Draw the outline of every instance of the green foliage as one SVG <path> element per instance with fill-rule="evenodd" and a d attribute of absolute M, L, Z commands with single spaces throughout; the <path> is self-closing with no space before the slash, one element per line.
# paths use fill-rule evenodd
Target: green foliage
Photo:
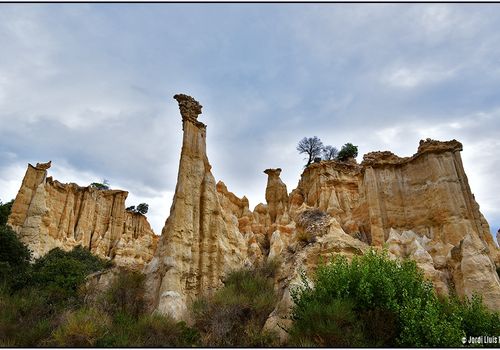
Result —
<path fill-rule="evenodd" d="M 109 316 L 94 308 L 82 308 L 75 311 L 69 311 L 64 315 L 62 324 L 54 331 L 49 344 L 61 347 L 95 347 L 99 345 L 98 343 L 106 334 L 110 326 L 111 321 Z"/>
<path fill-rule="evenodd" d="M 262 333 L 261 330 L 269 314 L 274 308 L 277 301 L 277 297 L 274 291 L 272 280 L 277 266 L 274 262 L 269 265 L 260 267 L 254 270 L 246 269 L 238 270 L 230 273 L 225 281 L 225 286 L 209 297 L 201 298 L 195 302 L 192 309 L 196 327 L 200 332 L 203 346 L 215 347 L 220 346 L 242 346 L 246 347 L 269 346 L 275 345 L 276 338 L 268 333 Z"/>
<path fill-rule="evenodd" d="M 137 207 L 137 212 L 144 215 L 145 214 L 148 212 L 149 206 L 147 203 L 140 203 Z"/>
<path fill-rule="evenodd" d="M 11 230 L 9 226 L 0 226 L 0 283 L 5 283 L 11 288 L 15 290 L 20 288 L 27 283 L 29 276 L 31 253 L 27 247 L 24 244 L 20 242 L 15 232 Z"/>
<path fill-rule="evenodd" d="M 188 327 L 185 323 L 174 321 L 171 317 L 155 314 L 151 315 L 146 312 L 144 294 L 144 274 L 125 270 L 121 270 L 111 284 L 108 290 L 98 299 L 94 301 L 90 300 L 89 306 L 100 310 L 110 317 L 112 321 L 105 335 L 99 339 L 97 345 L 105 347 L 180 347 L 191 346 L 197 343 L 199 337 L 196 330 Z M 88 289 L 86 293 L 92 293 Z"/>
<path fill-rule="evenodd" d="M 135 206 L 130 206 L 126 208 L 126 211 L 129 211 L 135 213 L 139 213 L 143 215 L 144 215 L 148 212 L 149 206 L 147 203 L 140 203 L 137 207 Z"/>
<path fill-rule="evenodd" d="M 132 342 L 133 346 L 150 347 L 183 347 L 195 345 L 198 342 L 199 336 L 196 330 L 190 328 L 183 322 L 177 322 L 167 316 L 154 314 L 152 315 L 145 315 L 139 319 L 133 333 L 136 339 Z"/>
<path fill-rule="evenodd" d="M 21 291 L 11 294 L 9 289 L 0 288 L 0 346 L 24 347 L 43 346 L 44 341 L 51 333 L 55 319 L 53 308 L 48 305 L 46 299 L 37 291 L 32 289 Z"/>
<path fill-rule="evenodd" d="M 338 152 L 337 157 L 338 160 L 343 161 L 347 160 L 347 159 L 352 157 L 353 158 L 357 157 L 358 153 L 358 147 L 353 145 L 352 143 L 346 143 L 346 144 L 342 146 L 341 150 Z"/>
<path fill-rule="evenodd" d="M 303 275 L 303 286 L 291 292 L 295 305 L 292 313 L 293 325 L 290 332 L 291 344 L 312 344 L 318 346 L 370 346 L 445 347 L 462 345 L 462 337 L 472 335 L 499 334 L 499 316 L 487 310 L 480 300 L 476 298 L 462 302 L 457 299 L 441 299 L 436 296 L 430 283 L 425 282 L 421 273 L 413 261 L 396 262 L 389 259 L 385 253 L 377 254 L 373 250 L 360 257 L 354 257 L 350 264 L 345 257 L 336 256 L 329 265 L 319 265 L 313 280 L 315 288 L 311 287 L 306 277 Z"/>
<path fill-rule="evenodd" d="M 108 180 L 105 179 L 101 182 L 103 183 L 95 182 L 90 184 L 90 187 L 97 188 L 95 189 L 102 190 L 108 190 L 110 189 L 110 185 Z"/>
<path fill-rule="evenodd" d="M 490 312 L 484 305 L 480 296 L 474 295 L 471 299 L 467 299 L 462 303 L 456 299 L 452 300 L 451 304 L 462 319 L 462 325 L 468 339 L 471 336 L 476 337 L 480 335 L 500 335 L 500 314 Z"/>
<path fill-rule="evenodd" d="M 354 303 L 348 299 L 337 299 L 332 299 L 325 305 L 315 302 L 310 303 L 307 308 L 298 308 L 294 316 L 295 323 L 290 332 L 290 335 L 295 345 L 304 346 L 309 346 L 311 345 L 325 347 L 331 346 L 348 347 L 355 347 L 364 345 L 363 339 L 362 326 L 354 309 Z"/>
<path fill-rule="evenodd" d="M 122 270 L 105 293 L 103 302 L 105 310 L 114 315 L 121 313 L 136 319 L 145 312 L 144 285 L 145 275 L 137 272 Z"/>
<path fill-rule="evenodd" d="M 12 269 L 21 266 L 25 267 L 28 266 L 31 258 L 31 254 L 27 247 L 22 243 L 19 240 L 15 232 L 7 226 L 0 226 L 0 262 Z"/>
<path fill-rule="evenodd" d="M 7 224 L 8 217 L 10 214 L 12 205 L 14 201 L 15 200 L 11 200 L 11 201 L 4 204 L 0 201 L 0 226 L 3 226 Z"/>
<path fill-rule="evenodd" d="M 110 262 L 99 258 L 94 255 L 88 250 L 80 246 L 76 246 L 73 250 L 66 252 L 58 248 L 53 249 L 43 257 L 37 260 L 33 266 L 33 284 L 39 288 L 43 289 L 51 298 L 62 299 L 70 297 L 76 297 L 78 288 L 84 281 L 88 274 L 107 268 L 111 266 Z"/>

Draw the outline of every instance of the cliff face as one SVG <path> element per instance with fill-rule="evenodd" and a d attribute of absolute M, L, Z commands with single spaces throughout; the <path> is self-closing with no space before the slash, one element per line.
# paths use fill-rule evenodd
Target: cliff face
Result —
<path fill-rule="evenodd" d="M 338 219 L 347 234 L 365 236 L 373 246 L 381 246 L 389 237 L 390 230 L 394 229 L 402 231 L 411 230 L 434 241 L 455 246 L 469 233 L 473 233 L 486 243 L 491 251 L 491 259 L 497 260 L 496 247 L 489 230 L 489 226 L 482 215 L 471 191 L 464 171 L 460 154 L 463 146 L 457 141 L 440 142 L 429 139 L 421 142 L 416 154 L 411 157 L 401 158 L 389 152 L 374 152 L 366 154 L 361 165 L 328 161 L 312 164 L 304 171 L 295 195 L 302 198 L 307 205 L 317 207 Z"/>
<path fill-rule="evenodd" d="M 50 163 L 33 165 L 29 165 L 19 191 L 13 204 L 8 223 L 19 236 L 21 240 L 31 249 L 35 258 L 42 256 L 55 247 L 69 250 L 78 245 L 86 247 L 100 257 L 114 259 L 118 265 L 141 270 L 151 259 L 158 240 L 144 216 L 125 211 L 125 202 L 128 192 L 119 190 L 100 190 L 90 187 L 81 187 L 73 183 L 63 184 L 47 176 L 47 169 L 50 168 Z"/>
<path fill-rule="evenodd" d="M 224 215 L 217 194 L 216 185 L 206 153 L 206 126 L 197 120 L 202 106 L 191 97 L 184 95 L 176 95 L 182 117 L 184 135 L 177 184 L 169 217 L 164 226 L 158 248 L 152 261 L 146 270 L 148 290 L 152 308 L 162 313 L 168 313 L 179 320 L 185 318 L 187 305 L 195 296 L 221 286 L 224 273 L 230 268 L 235 268 L 243 264 L 246 254 L 246 243 L 238 228 L 238 223 L 231 220 L 229 215 Z M 231 210 L 238 210 L 237 205 L 230 205 Z"/>

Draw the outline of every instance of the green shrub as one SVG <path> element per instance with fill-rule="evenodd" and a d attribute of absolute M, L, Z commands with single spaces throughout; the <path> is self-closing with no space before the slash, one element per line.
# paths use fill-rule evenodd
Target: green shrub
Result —
<path fill-rule="evenodd" d="M 0 283 L 5 283 L 11 288 L 15 290 L 22 288 L 27 283 L 29 279 L 31 253 L 27 247 L 19 240 L 15 232 L 8 226 L 0 226 Z"/>
<path fill-rule="evenodd" d="M 11 201 L 4 204 L 0 201 L 0 226 L 5 226 L 7 223 L 8 218 L 10 214 L 12 205 L 14 201 L 15 200 L 11 200 Z"/>
<path fill-rule="evenodd" d="M 358 147 L 353 145 L 352 143 L 346 143 L 346 144 L 342 146 L 341 150 L 338 152 L 337 157 L 338 160 L 343 161 L 347 160 L 349 158 L 353 158 L 357 157 L 358 153 Z"/>
<path fill-rule="evenodd" d="M 295 305 L 292 312 L 293 325 L 290 330 L 291 342 L 297 344 L 303 343 L 324 346 L 460 346 L 461 338 L 465 335 L 460 315 L 435 295 L 431 284 L 424 281 L 422 274 L 413 261 L 396 262 L 388 259 L 385 253 L 380 254 L 370 251 L 364 255 L 353 259 L 350 264 L 345 257 L 336 256 L 329 265 L 319 265 L 314 278 L 314 288 L 310 287 L 304 275 L 304 282 L 302 287 L 291 292 Z M 352 314 L 358 315 L 359 323 L 353 321 Z M 337 309 L 340 315 L 329 315 Z M 345 335 L 348 342 L 338 335 Z"/>
<path fill-rule="evenodd" d="M 88 274 L 110 267 L 110 262 L 106 261 L 95 256 L 88 250 L 80 246 L 76 246 L 73 250 L 66 252 L 58 248 L 53 249 L 44 256 L 37 260 L 33 266 L 33 282 L 36 287 L 41 289 L 48 295 L 50 299 L 59 300 L 76 297 L 78 288 L 84 281 Z"/>
<path fill-rule="evenodd" d="M 64 315 L 62 324 L 54 331 L 52 338 L 49 344 L 62 347 L 97 347 L 99 341 L 104 338 L 110 327 L 110 317 L 95 308 L 83 308 L 75 311 L 69 311 Z"/>
<path fill-rule="evenodd" d="M 104 179 L 103 179 L 102 183 L 96 182 L 91 183 L 90 186 L 91 187 L 100 190 L 108 190 L 110 189 L 110 185 L 108 180 Z"/>
<path fill-rule="evenodd" d="M 250 347 L 274 345 L 275 337 L 268 333 L 262 332 L 262 328 L 268 316 L 275 306 L 277 299 L 273 286 L 272 279 L 278 264 L 271 263 L 253 270 L 245 269 L 234 271 L 227 276 L 224 287 L 217 291 L 211 296 L 201 298 L 194 303 L 192 309 L 195 327 L 200 331 L 203 346 L 241 346 Z"/>
<path fill-rule="evenodd" d="M 473 297 L 462 302 L 457 301 L 457 299 L 453 299 L 454 306 L 457 310 L 458 315 L 462 318 L 462 325 L 468 340 L 470 336 L 475 337 L 482 335 L 500 335 L 500 314 L 497 312 L 494 313 L 488 310 L 483 303 L 481 297 L 475 294 Z"/>
<path fill-rule="evenodd" d="M 290 332 L 290 336 L 293 341 L 294 345 L 307 346 L 311 345 L 325 347 L 333 346 L 344 347 L 355 347 L 364 345 L 364 339 L 362 331 L 362 323 L 358 320 L 358 316 L 354 309 L 354 303 L 348 299 L 332 299 L 328 304 L 324 305 L 316 301 L 312 301 L 307 308 L 299 308 L 294 315 L 295 323 Z"/>
<path fill-rule="evenodd" d="M 111 314 L 124 314 L 136 319 L 145 312 L 144 285 L 144 281 L 145 277 L 142 273 L 123 270 L 121 270 L 118 275 L 104 295 L 104 301 L 105 309 Z"/>
<path fill-rule="evenodd" d="M 196 345 L 198 341 L 199 336 L 197 331 L 189 327 L 183 322 L 175 322 L 171 317 L 156 314 L 143 316 L 138 320 L 135 331 L 135 339 L 132 346 L 151 347 L 183 347 Z"/>
<path fill-rule="evenodd" d="M 9 290 L 3 289 L 0 292 L 0 344 L 8 344 L 5 346 L 28 347 L 43 346 L 44 341 L 48 338 L 54 326 L 54 322 L 55 314 L 53 308 L 47 305 L 45 298 L 35 290 L 31 289 L 19 291 L 11 295 Z"/>

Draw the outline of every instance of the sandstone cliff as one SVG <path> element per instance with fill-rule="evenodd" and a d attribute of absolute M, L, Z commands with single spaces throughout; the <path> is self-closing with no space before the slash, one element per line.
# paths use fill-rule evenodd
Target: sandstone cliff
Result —
<path fill-rule="evenodd" d="M 50 163 L 33 165 L 29 164 L 20 189 L 14 201 L 8 223 L 31 250 L 35 258 L 42 256 L 55 247 L 69 250 L 78 245 L 82 245 L 100 257 L 113 259 L 119 265 L 141 270 L 151 259 L 158 240 L 144 216 L 125 211 L 125 202 L 128 192 L 119 190 L 101 190 L 91 187 L 81 187 L 73 183 L 63 184 L 47 176 L 47 171 L 50 167 Z"/>
<path fill-rule="evenodd" d="M 229 215 L 224 215 L 217 194 L 216 185 L 206 153 L 206 126 L 197 120 L 202 107 L 195 99 L 185 95 L 175 95 L 174 98 L 178 101 L 182 118 L 184 134 L 177 183 L 170 214 L 164 226 L 158 248 L 153 259 L 146 270 L 149 295 L 153 309 L 163 313 L 167 313 L 178 319 L 186 318 L 187 305 L 195 296 L 221 286 L 224 273 L 243 264 L 246 256 L 246 241 L 238 229 L 238 220 L 232 221 Z M 239 211 L 238 204 L 230 205 L 231 210 Z"/>

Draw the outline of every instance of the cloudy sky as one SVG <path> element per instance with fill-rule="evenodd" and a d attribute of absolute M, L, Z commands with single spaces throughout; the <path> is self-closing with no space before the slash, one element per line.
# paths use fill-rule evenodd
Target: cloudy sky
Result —
<path fill-rule="evenodd" d="M 464 144 L 463 161 L 473 192 L 494 232 L 500 227 L 500 184 L 499 180 L 500 144 L 500 5 L 494 4 L 0 4 L 0 201 L 14 199 L 28 163 L 52 161 L 51 175 L 58 180 L 84 185 L 107 178 L 112 187 L 129 190 L 128 206 L 146 201 L 150 206 L 149 219 L 158 234 L 169 212 L 176 181 L 182 129 L 174 93 L 190 93 L 204 106 L 200 120 L 208 125 L 208 153 L 216 180 L 222 179 L 233 193 L 250 198 L 251 207 L 264 200 L 266 176 L 262 171 L 270 167 L 282 167 L 282 178 L 290 191 L 296 187 L 304 161 L 294 148 L 301 137 L 317 135 L 325 143 L 339 147 L 349 141 L 359 146 L 360 155 L 375 150 L 390 150 L 403 157 L 415 153 L 420 139 L 429 137 L 442 140 L 457 139 Z"/>

